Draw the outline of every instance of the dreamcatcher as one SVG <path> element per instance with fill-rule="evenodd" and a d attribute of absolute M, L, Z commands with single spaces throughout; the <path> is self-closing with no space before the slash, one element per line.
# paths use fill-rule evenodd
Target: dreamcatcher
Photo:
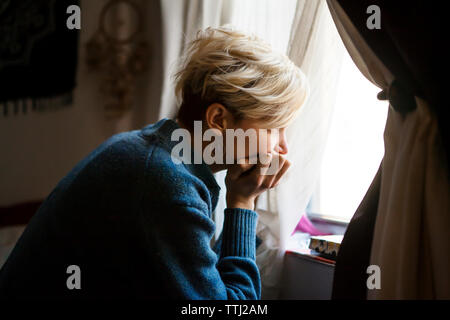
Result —
<path fill-rule="evenodd" d="M 107 117 L 120 117 L 134 105 L 136 78 L 147 70 L 149 58 L 149 49 L 146 41 L 142 40 L 143 26 L 142 8 L 138 2 L 130 0 L 110 0 L 103 8 L 101 12 L 98 30 L 86 45 L 86 63 L 90 71 L 96 71 L 102 74 L 100 90 L 106 99 L 105 108 Z"/>

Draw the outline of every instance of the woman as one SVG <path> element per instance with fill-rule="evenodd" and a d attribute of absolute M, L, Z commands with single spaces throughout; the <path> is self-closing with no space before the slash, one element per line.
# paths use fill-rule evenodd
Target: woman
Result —
<path fill-rule="evenodd" d="M 176 75 L 176 93 L 181 103 L 176 122 L 167 118 L 139 130 L 118 134 L 107 140 L 77 165 L 54 189 L 31 220 L 0 273 L 0 292 L 2 297 L 129 297 L 195 299 L 260 299 L 260 276 L 255 262 L 257 213 L 253 210 L 255 198 L 262 192 L 277 185 L 289 166 L 285 156 L 288 152 L 284 131 L 304 102 L 307 90 L 303 74 L 286 56 L 277 53 L 256 37 L 246 35 L 227 27 L 200 30 L 190 45 Z M 200 163 L 175 161 L 174 149 L 180 142 L 173 139 L 176 130 L 183 130 L 195 136 L 199 123 L 202 127 L 200 134 L 212 129 L 220 138 L 237 129 L 257 131 L 257 155 L 246 141 L 236 143 L 237 135 L 222 142 L 210 154 L 216 161 L 206 163 L 202 157 Z M 210 216 L 217 203 L 219 192 L 213 173 L 227 169 L 226 186 L 227 205 L 220 244 L 213 251 L 209 245 L 216 227 Z M 194 157 L 205 156 L 209 143 L 202 140 L 200 145 L 191 140 Z M 244 151 L 238 161 L 239 150 Z"/>

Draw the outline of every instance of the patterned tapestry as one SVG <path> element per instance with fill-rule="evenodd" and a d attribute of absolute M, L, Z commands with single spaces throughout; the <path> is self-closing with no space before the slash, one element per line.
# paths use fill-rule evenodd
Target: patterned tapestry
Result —
<path fill-rule="evenodd" d="M 0 111 L 3 116 L 7 116 L 32 111 L 44 111 L 56 109 L 70 105 L 72 101 L 72 94 L 75 84 L 79 31 L 75 29 L 69 30 L 66 24 L 68 17 L 67 8 L 72 5 L 79 5 L 79 0 L 0 0 Z"/>

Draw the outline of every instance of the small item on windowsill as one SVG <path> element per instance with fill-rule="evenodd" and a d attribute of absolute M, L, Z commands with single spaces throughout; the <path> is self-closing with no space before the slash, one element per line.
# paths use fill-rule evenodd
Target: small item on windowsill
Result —
<path fill-rule="evenodd" d="M 335 261 L 338 254 L 339 248 L 343 238 L 343 235 L 328 235 L 324 236 L 315 236 L 311 237 L 309 247 L 311 251 L 316 253 L 325 258 Z"/>
<path fill-rule="evenodd" d="M 323 263 L 330 265 L 335 265 L 335 257 L 331 257 L 317 252 L 309 248 L 310 240 L 311 237 L 309 233 L 296 232 L 288 241 L 286 253 L 291 254 L 297 255 L 302 258 L 312 261 Z"/>

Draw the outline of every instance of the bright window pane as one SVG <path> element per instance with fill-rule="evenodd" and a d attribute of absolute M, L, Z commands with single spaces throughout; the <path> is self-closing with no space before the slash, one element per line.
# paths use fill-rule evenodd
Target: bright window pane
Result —
<path fill-rule="evenodd" d="M 339 81 L 337 97 L 333 118 L 325 151 L 320 181 L 318 189 L 319 195 L 313 211 L 324 215 L 333 216 L 346 220 L 351 218 L 365 194 L 376 173 L 384 154 L 383 134 L 387 116 L 388 106 L 387 101 L 380 101 L 376 97 L 380 89 L 374 85 L 362 75 L 347 53 L 345 54 Z"/>

